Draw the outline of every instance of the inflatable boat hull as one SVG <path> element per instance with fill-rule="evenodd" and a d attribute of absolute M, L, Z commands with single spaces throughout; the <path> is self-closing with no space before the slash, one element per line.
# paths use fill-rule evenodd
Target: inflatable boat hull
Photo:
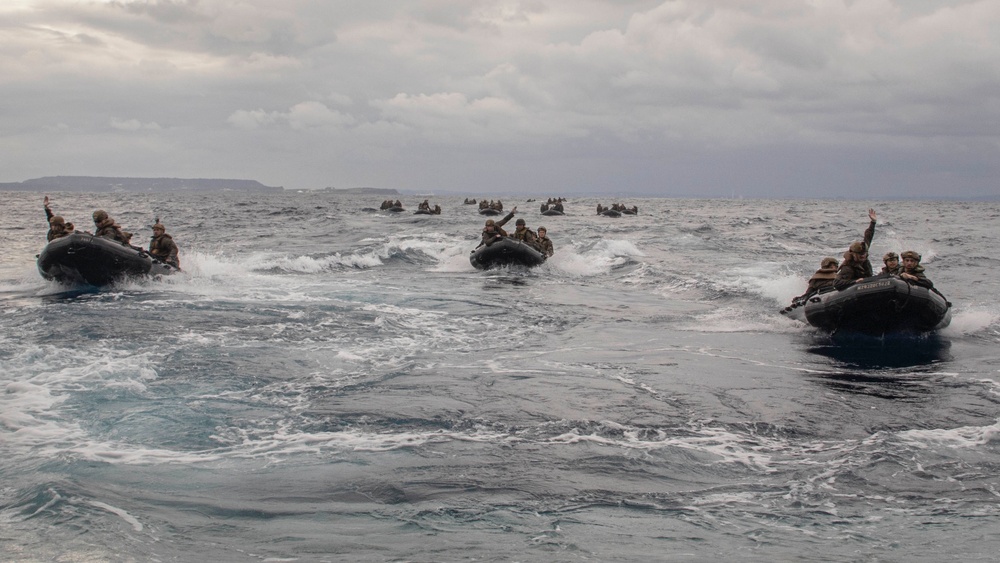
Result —
<path fill-rule="evenodd" d="M 833 290 L 813 295 L 804 302 L 787 307 L 781 312 L 789 317 L 803 321 L 815 327 L 834 332 L 855 332 L 880 336 L 891 333 L 922 333 L 947 327 L 951 319 L 951 304 L 939 292 L 908 283 L 896 276 L 876 276 L 857 283 L 841 291 Z"/>
<path fill-rule="evenodd" d="M 179 270 L 154 258 L 145 252 L 110 239 L 98 237 L 85 233 L 75 233 L 49 242 L 39 255 L 37 265 L 40 274 L 46 279 L 69 284 L 87 284 L 95 286 L 104 286 L 129 277 L 155 276 L 171 274 Z"/>
<path fill-rule="evenodd" d="M 546 255 L 529 245 L 516 239 L 507 237 L 488 245 L 481 246 L 471 252 L 470 261 L 475 268 L 482 270 L 504 266 L 517 265 L 527 267 L 537 266 L 545 262 Z"/>

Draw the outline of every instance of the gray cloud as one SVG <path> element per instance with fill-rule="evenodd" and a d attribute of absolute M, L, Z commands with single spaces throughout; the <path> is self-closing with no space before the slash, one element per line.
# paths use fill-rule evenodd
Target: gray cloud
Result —
<path fill-rule="evenodd" d="M 574 193 L 612 190 L 643 193 L 765 196 L 996 195 L 1000 77 L 1000 4 L 989 1 L 875 0 L 868 2 L 773 0 L 758 1 L 448 0 L 331 3 L 306 0 L 132 0 L 81 3 L 68 0 L 23 0 L 0 8 L 0 73 L 0 140 L 7 182 L 48 174 L 246 177 L 277 185 L 306 188 L 362 185 L 468 192 L 517 190 Z"/>

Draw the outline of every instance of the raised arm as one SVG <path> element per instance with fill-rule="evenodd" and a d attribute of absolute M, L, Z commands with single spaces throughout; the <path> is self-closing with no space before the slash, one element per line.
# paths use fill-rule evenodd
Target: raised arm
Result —
<path fill-rule="evenodd" d="M 43 205 L 46 215 L 46 222 L 49 223 L 54 215 L 50 208 L 50 204 L 48 196 L 46 195 L 43 200 Z"/>
<path fill-rule="evenodd" d="M 501 220 L 496 222 L 497 227 L 501 227 L 507 223 L 510 219 L 514 217 L 517 208 L 516 206 Z"/>
<path fill-rule="evenodd" d="M 877 217 L 876 213 L 874 209 L 870 208 L 868 211 L 868 215 L 870 219 L 870 223 L 868 227 L 864 233 L 864 242 L 867 248 L 870 249 L 874 234 Z"/>

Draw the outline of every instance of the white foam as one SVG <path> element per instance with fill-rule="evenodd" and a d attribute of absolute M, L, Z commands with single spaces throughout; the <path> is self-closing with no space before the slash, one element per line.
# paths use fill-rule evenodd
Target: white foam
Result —
<path fill-rule="evenodd" d="M 713 283 L 718 289 L 732 293 L 743 294 L 749 293 L 763 296 L 768 298 L 780 305 L 787 305 L 792 298 L 805 292 L 807 285 L 807 280 L 797 275 L 787 273 L 787 265 L 771 262 L 758 262 L 750 266 L 733 268 L 723 271 L 721 278 L 714 279 Z"/>
<path fill-rule="evenodd" d="M 477 335 L 483 333 L 484 328 L 481 324 L 491 322 L 489 318 L 467 317 L 451 317 L 448 313 L 386 304 L 368 304 L 361 309 L 377 313 L 373 323 L 376 328 L 394 336 L 390 347 L 401 352 L 408 350 L 422 350 L 428 347 L 462 349 L 476 347 L 478 342 Z"/>
<path fill-rule="evenodd" d="M 444 273 L 465 272 L 475 271 L 464 248 L 460 248 L 454 254 L 439 256 L 439 262 L 431 271 Z"/>
<path fill-rule="evenodd" d="M 132 526 L 133 530 L 138 532 L 143 530 L 143 525 L 138 520 L 123 509 L 98 501 L 86 501 L 91 505 L 116 515 Z"/>
<path fill-rule="evenodd" d="M 594 246 L 594 251 L 612 256 L 645 256 L 645 253 L 639 250 L 633 242 L 629 240 L 613 239 L 603 239 Z"/>
<path fill-rule="evenodd" d="M 786 275 L 769 279 L 765 278 L 761 279 L 756 282 L 756 289 L 754 292 L 772 299 L 780 305 L 787 305 L 795 297 L 805 292 L 809 281 L 798 276 Z"/>
<path fill-rule="evenodd" d="M 944 335 L 955 337 L 971 335 L 981 333 L 991 327 L 995 327 L 1000 320 L 1000 315 L 997 311 L 984 308 L 975 307 L 960 311 L 953 311 L 951 324 L 940 332 Z"/>
<path fill-rule="evenodd" d="M 586 256 L 570 251 L 560 251 L 547 260 L 547 264 L 558 270 L 576 277 L 588 277 L 608 272 L 610 269 L 610 263 L 606 260 L 594 260 Z"/>
<path fill-rule="evenodd" d="M 430 270 L 437 272 L 463 272 L 476 271 L 469 259 L 470 250 L 478 243 L 471 241 L 454 242 L 453 238 L 450 243 L 437 243 L 420 245 L 419 249 L 426 254 L 434 258 L 438 263 Z"/>
<path fill-rule="evenodd" d="M 558 248 L 553 256 L 548 259 L 546 263 L 555 269 L 575 277 L 587 277 L 609 273 L 614 267 L 627 263 L 631 258 L 646 256 L 643 252 L 638 249 L 634 243 L 628 240 L 609 239 L 599 241 L 589 248 L 584 248 L 574 245 Z"/>
<path fill-rule="evenodd" d="M 54 282 L 47 282 L 41 278 L 36 267 L 32 263 L 32 267 L 18 268 L 17 271 L 4 275 L 0 281 L 0 294 L 6 293 L 43 295 L 55 293 L 66 289 Z"/>
<path fill-rule="evenodd" d="M 689 450 L 709 454 L 719 463 L 734 463 L 769 471 L 772 465 L 772 452 L 784 449 L 785 445 L 772 442 L 760 437 L 754 437 L 755 443 L 751 444 L 741 435 L 719 428 L 702 427 L 697 429 L 690 435 L 680 436 L 658 430 L 651 436 L 648 430 L 626 426 L 610 421 L 602 421 L 601 426 L 613 431 L 607 436 L 596 432 L 582 433 L 577 429 L 549 438 L 547 442 L 564 444 L 591 443 L 651 451 L 675 448 Z"/>
<path fill-rule="evenodd" d="M 0 435 L 13 451 L 29 452 L 33 455 L 59 456 L 67 452 L 82 453 L 86 458 L 88 449 L 96 445 L 72 417 L 64 417 L 60 411 L 63 403 L 73 393 L 84 389 L 94 391 L 111 390 L 140 396 L 146 392 L 145 382 L 157 378 L 149 354 L 124 354 L 99 345 L 87 351 L 74 350 L 70 351 L 51 346 L 44 346 L 22 351 L 8 360 L 5 375 L 9 381 L 0 395 Z"/>
<path fill-rule="evenodd" d="M 898 436 L 903 441 L 919 447 L 940 446 L 952 448 L 976 448 L 1000 440 L 1000 420 L 991 425 L 979 427 L 973 426 L 962 427 L 953 429 L 917 429 L 900 432 Z"/>
<path fill-rule="evenodd" d="M 221 256 L 198 252 L 187 252 L 183 255 L 181 267 L 192 277 L 205 278 L 225 278 L 231 276 L 235 273 L 246 274 L 252 269 L 247 265 L 255 260 L 247 255 L 241 255 L 242 260 L 231 259 Z"/>
<path fill-rule="evenodd" d="M 757 312 L 737 307 L 722 307 L 697 315 L 695 322 L 679 327 L 683 330 L 698 332 L 715 333 L 763 332 L 772 333 L 786 333 L 799 332 L 806 326 L 802 323 L 776 313 L 772 315 L 762 315 Z"/>
<path fill-rule="evenodd" d="M 248 434 L 242 429 L 235 429 L 227 435 L 212 436 L 221 442 L 233 442 L 230 457 L 275 459 L 296 455 L 312 455 L 317 456 L 330 455 L 345 451 L 364 452 L 383 452 L 422 446 L 427 444 L 460 441 L 495 443 L 506 440 L 507 436 L 490 431 L 480 430 L 464 433 L 441 430 L 401 432 L 395 433 L 373 433 L 358 429 L 350 429 L 342 431 L 305 433 L 281 428 L 276 431 L 255 436 Z"/>

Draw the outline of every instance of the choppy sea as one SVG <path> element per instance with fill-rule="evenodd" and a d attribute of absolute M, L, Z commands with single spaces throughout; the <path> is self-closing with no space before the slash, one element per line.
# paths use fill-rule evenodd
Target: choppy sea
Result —
<path fill-rule="evenodd" d="M 55 211 L 85 229 L 92 210 L 103 207 L 143 244 L 157 215 L 180 246 L 183 274 L 102 289 L 70 288 L 43 280 L 34 265 L 47 231 L 39 193 L 3 193 L 0 251 L 0 559 L 15 561 L 996 561 L 1000 541 L 1000 204 L 978 202 L 619 199 L 640 209 L 638 217 L 598 218 L 593 209 L 613 198 L 569 198 L 564 217 L 544 217 L 525 197 L 504 200 L 533 228 L 546 225 L 557 253 L 541 268 L 477 271 L 467 261 L 484 219 L 460 197 L 429 197 L 444 209 L 440 217 L 378 212 L 381 197 L 318 192 L 267 194 L 51 194 Z M 871 256 L 910 249 L 921 252 L 928 275 L 955 306 L 952 324 L 940 333 L 918 337 L 832 337 L 778 314 L 827 255 L 838 256 L 866 227 L 869 206 L 880 215 Z M 411 211 L 425 197 L 400 197 Z"/>

